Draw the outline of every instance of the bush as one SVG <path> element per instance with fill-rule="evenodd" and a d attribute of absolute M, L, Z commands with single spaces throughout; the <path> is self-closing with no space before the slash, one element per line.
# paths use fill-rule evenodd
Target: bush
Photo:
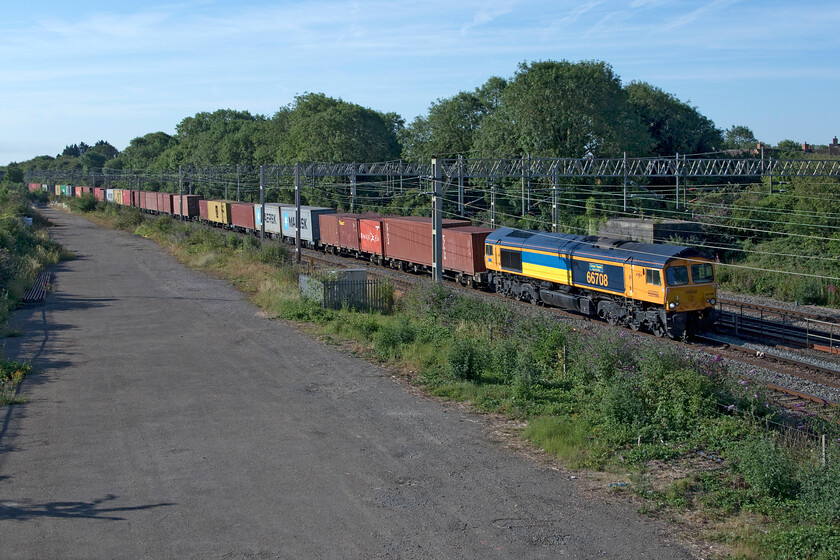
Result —
<path fill-rule="evenodd" d="M 826 466 L 818 465 L 813 465 L 803 471 L 801 478 L 801 487 L 799 497 L 800 507 L 805 516 L 816 521 L 826 523 L 835 523 L 840 522 L 840 454 L 833 445 L 832 452 L 829 456 Z"/>
<path fill-rule="evenodd" d="M 464 380 L 475 381 L 480 378 L 483 365 L 485 361 L 483 348 L 480 348 L 480 342 L 471 338 L 461 337 L 457 337 L 450 348 L 447 361 L 452 375 L 455 379 Z"/>
<path fill-rule="evenodd" d="M 410 321 L 406 321 L 403 317 L 388 321 L 381 325 L 374 338 L 374 342 L 375 350 L 379 357 L 385 360 L 394 359 L 400 355 L 403 346 L 411 343 L 416 338 L 416 326 Z"/>
<path fill-rule="evenodd" d="M 98 202 L 93 194 L 86 194 L 81 197 L 74 197 L 68 202 L 68 206 L 73 210 L 78 212 L 87 213 L 95 211 L 98 206 Z"/>
<path fill-rule="evenodd" d="M 797 488 L 794 463 L 787 450 L 783 448 L 768 438 L 755 436 L 744 441 L 734 447 L 730 454 L 734 470 L 742 475 L 745 481 L 750 487 L 751 493 L 756 497 L 767 497 L 775 499 L 786 499 L 795 495 Z"/>

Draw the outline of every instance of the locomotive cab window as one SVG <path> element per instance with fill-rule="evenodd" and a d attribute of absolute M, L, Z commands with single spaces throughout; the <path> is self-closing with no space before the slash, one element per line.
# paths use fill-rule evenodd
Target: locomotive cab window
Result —
<path fill-rule="evenodd" d="M 703 263 L 701 264 L 696 264 L 691 266 L 692 281 L 696 284 L 713 282 L 714 278 L 713 268 L 711 264 L 707 263 Z"/>
<path fill-rule="evenodd" d="M 666 268 L 666 277 L 668 285 L 673 286 L 688 284 L 688 269 L 684 266 L 673 266 Z"/>
<path fill-rule="evenodd" d="M 488 244 L 486 244 L 485 247 L 485 255 L 488 256 L 492 256 L 493 254 L 493 246 Z"/>
<path fill-rule="evenodd" d="M 648 285 L 661 286 L 661 275 L 659 270 L 651 269 L 646 269 L 646 282 Z"/>
<path fill-rule="evenodd" d="M 502 249 L 500 252 L 501 266 L 503 269 L 518 272 L 522 272 L 522 263 L 521 252 Z"/>

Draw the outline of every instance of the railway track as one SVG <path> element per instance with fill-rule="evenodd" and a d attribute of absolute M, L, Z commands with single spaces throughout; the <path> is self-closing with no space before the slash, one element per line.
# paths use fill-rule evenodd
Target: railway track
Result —
<path fill-rule="evenodd" d="M 721 300 L 718 304 L 718 319 L 715 327 L 720 332 L 740 337 L 752 338 L 765 343 L 781 344 L 793 348 L 807 348 L 840 355 L 840 322 L 833 318 L 804 311 L 800 312 L 731 301 Z"/>

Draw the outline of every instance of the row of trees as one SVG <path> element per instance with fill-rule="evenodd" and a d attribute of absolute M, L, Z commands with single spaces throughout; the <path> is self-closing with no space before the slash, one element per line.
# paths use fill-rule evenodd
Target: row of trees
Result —
<path fill-rule="evenodd" d="M 596 61 L 547 61 L 521 64 L 512 78 L 491 77 L 483 86 L 432 102 L 427 115 L 418 117 L 407 125 L 399 115 L 377 111 L 319 93 L 305 93 L 270 117 L 233 109 L 203 112 L 181 120 L 174 135 L 154 131 L 134 139 L 122 153 L 103 140 L 90 147 L 84 143 L 69 145 L 58 157 L 40 156 L 21 164 L 22 168 L 63 169 L 123 168 L 157 170 L 172 169 L 182 164 L 211 165 L 217 164 L 250 165 L 307 161 L 353 161 L 424 160 L 461 154 L 468 157 L 530 155 L 534 157 L 579 157 L 589 154 L 600 157 L 627 155 L 668 155 L 712 152 L 720 149 L 754 147 L 757 140 L 748 128 L 741 126 L 722 131 L 690 105 L 650 84 L 636 81 L 624 86 L 608 64 Z"/>

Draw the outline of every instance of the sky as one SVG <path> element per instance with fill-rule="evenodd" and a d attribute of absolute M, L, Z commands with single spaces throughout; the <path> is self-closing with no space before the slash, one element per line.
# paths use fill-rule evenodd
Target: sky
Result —
<path fill-rule="evenodd" d="M 307 1 L 211 0 L 157 1 L 87 0 L 83 1 L 4 1 L 0 7 L 0 165 L 41 155 L 57 155 L 68 144 L 106 140 L 122 151 L 133 138 L 158 131 L 174 134 L 178 122 L 199 112 L 232 109 L 270 116 L 305 92 L 319 92 L 383 112 L 397 112 L 408 122 L 427 113 L 431 102 L 482 86 L 492 76 L 511 78 L 521 62 L 594 60 L 607 62 L 624 83 L 646 81 L 698 109 L 722 130 L 735 125 L 748 126 L 760 140 L 773 144 L 785 139 L 824 145 L 840 133 L 840 4 L 836 0 L 792 1 L 717 0 L 703 1 L 659 0 L 604 1 L 594 0 L 455 0 L 311 0 Z"/>

